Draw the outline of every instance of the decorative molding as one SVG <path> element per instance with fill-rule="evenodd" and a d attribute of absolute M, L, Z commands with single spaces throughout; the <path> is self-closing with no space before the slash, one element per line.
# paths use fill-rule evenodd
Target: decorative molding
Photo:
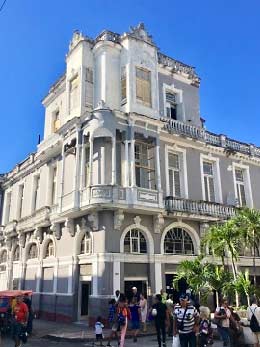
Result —
<path fill-rule="evenodd" d="M 145 28 L 144 23 L 140 23 L 135 27 L 132 26 L 131 25 L 129 34 L 133 37 L 140 40 L 144 41 L 153 45 L 155 45 L 155 44 L 151 35 L 150 36 Z"/>
<path fill-rule="evenodd" d="M 60 223 L 53 223 L 52 225 L 51 223 L 50 229 L 53 233 L 58 241 L 59 240 L 60 240 L 62 233 L 61 227 Z"/>
<path fill-rule="evenodd" d="M 93 231 L 97 231 L 98 229 L 98 213 L 96 212 L 92 212 L 92 213 L 88 215 L 88 221 L 90 224 Z"/>
<path fill-rule="evenodd" d="M 9 236 L 6 240 L 6 246 L 9 252 L 10 250 L 11 252 L 12 246 L 12 240 Z"/>
<path fill-rule="evenodd" d="M 43 228 L 41 227 L 36 227 L 35 231 L 34 232 L 34 238 L 39 241 L 40 245 L 43 241 Z"/>
<path fill-rule="evenodd" d="M 19 235 L 19 245 L 23 248 L 25 247 L 26 239 L 26 234 L 23 232 L 22 231 Z"/>
<path fill-rule="evenodd" d="M 75 227 L 74 220 L 70 218 L 67 218 L 65 222 L 65 227 L 67 231 L 71 236 L 72 237 L 76 236 L 75 235 Z"/>
<path fill-rule="evenodd" d="M 114 230 L 119 231 L 120 231 L 121 228 L 124 220 L 124 214 L 123 210 L 118 210 L 114 212 Z"/>
<path fill-rule="evenodd" d="M 141 218 L 140 216 L 136 216 L 134 219 L 135 224 L 139 227 L 141 224 L 142 219 Z"/>
<path fill-rule="evenodd" d="M 159 215 L 154 216 L 154 232 L 157 233 L 161 233 L 162 230 L 164 225 L 164 218 L 162 214 L 157 214 Z"/>

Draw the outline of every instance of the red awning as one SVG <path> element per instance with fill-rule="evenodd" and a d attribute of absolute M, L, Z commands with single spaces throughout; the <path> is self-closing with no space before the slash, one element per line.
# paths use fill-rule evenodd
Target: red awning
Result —
<path fill-rule="evenodd" d="M 34 293 L 30 290 L 7 290 L 5 291 L 0 291 L 0 297 L 15 297 L 25 295 L 30 295 L 30 296 Z"/>

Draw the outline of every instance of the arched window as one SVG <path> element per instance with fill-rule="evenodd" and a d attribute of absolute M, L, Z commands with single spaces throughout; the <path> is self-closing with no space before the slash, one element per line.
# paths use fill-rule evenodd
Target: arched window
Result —
<path fill-rule="evenodd" d="M 81 241 L 80 254 L 90 254 L 91 252 L 91 238 L 89 233 L 86 233 L 82 239 Z"/>
<path fill-rule="evenodd" d="M 34 243 L 30 245 L 28 252 L 28 259 L 34 259 L 38 257 L 37 245 Z"/>
<path fill-rule="evenodd" d="M 0 257 L 0 263 L 6 263 L 7 261 L 7 251 L 5 250 L 3 250 Z"/>
<path fill-rule="evenodd" d="M 13 257 L 13 261 L 19 261 L 20 259 L 20 249 L 18 245 L 17 245 L 14 250 Z"/>
<path fill-rule="evenodd" d="M 47 244 L 45 255 L 45 259 L 46 258 L 54 256 L 54 244 L 52 240 L 49 240 Z"/>
<path fill-rule="evenodd" d="M 136 229 L 131 229 L 126 235 L 124 241 L 124 252 L 129 253 L 147 253 L 147 245 L 146 240 L 143 233 L 140 230 Z"/>
<path fill-rule="evenodd" d="M 191 238 L 187 232 L 184 229 L 180 228 L 173 228 L 168 231 L 165 237 L 164 242 L 164 253 L 169 254 L 186 254 L 190 255 L 194 254 L 194 246 Z"/>

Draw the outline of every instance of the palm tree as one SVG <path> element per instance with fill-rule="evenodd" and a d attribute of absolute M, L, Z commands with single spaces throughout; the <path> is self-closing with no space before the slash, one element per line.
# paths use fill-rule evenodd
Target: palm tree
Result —
<path fill-rule="evenodd" d="M 253 209 L 245 208 L 241 209 L 237 216 L 234 218 L 234 222 L 241 235 L 244 245 L 252 250 L 253 268 L 254 285 L 256 286 L 256 255 L 260 255 L 259 245 L 260 237 L 260 211 Z"/>

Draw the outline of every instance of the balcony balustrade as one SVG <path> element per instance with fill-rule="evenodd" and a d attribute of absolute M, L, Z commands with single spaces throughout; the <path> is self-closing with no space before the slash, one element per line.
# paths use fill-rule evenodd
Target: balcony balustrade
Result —
<path fill-rule="evenodd" d="M 177 198 L 170 196 L 165 198 L 165 208 L 168 213 L 173 213 L 178 212 L 206 216 L 223 219 L 227 219 L 233 217 L 236 213 L 236 209 L 234 206 L 226 205 L 218 203 L 202 201 L 198 201 L 187 199 Z"/>
<path fill-rule="evenodd" d="M 163 121 L 165 121 L 165 128 L 171 133 L 188 137 L 199 140 L 211 145 L 220 147 L 225 148 L 225 150 L 233 152 L 237 152 L 256 157 L 260 157 L 260 148 L 256 147 L 252 145 L 240 142 L 229 138 L 224 135 L 220 135 L 209 132 L 202 128 L 179 121 L 170 119 L 162 118 Z"/>

